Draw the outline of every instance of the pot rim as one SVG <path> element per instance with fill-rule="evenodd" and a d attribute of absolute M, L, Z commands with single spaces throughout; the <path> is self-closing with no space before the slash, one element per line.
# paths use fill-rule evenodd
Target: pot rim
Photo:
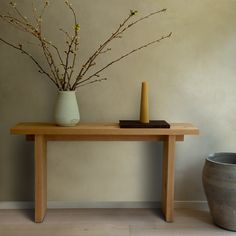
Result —
<path fill-rule="evenodd" d="M 208 162 L 213 163 L 218 165 L 231 166 L 236 167 L 236 161 L 234 165 L 233 163 L 222 162 L 214 160 L 214 158 L 215 158 L 220 155 L 229 156 L 235 157 L 235 161 L 236 159 L 236 153 L 230 152 L 216 152 L 218 153 L 213 153 L 209 155 L 206 159 L 206 161 L 210 161 Z"/>

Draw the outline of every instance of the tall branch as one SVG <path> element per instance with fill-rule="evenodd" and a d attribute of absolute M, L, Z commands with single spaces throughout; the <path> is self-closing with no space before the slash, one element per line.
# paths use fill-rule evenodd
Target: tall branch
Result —
<path fill-rule="evenodd" d="M 80 26 L 77 20 L 76 12 L 70 3 L 66 0 L 64 1 L 71 11 L 73 15 L 74 22 L 73 26 L 74 32 L 70 35 L 66 30 L 60 29 L 66 36 L 66 40 L 67 46 L 65 51 L 65 57 L 61 54 L 59 49 L 56 45 L 45 38 L 42 29 L 42 25 L 43 17 L 49 3 L 49 1 L 45 0 L 42 8 L 38 11 L 34 6 L 34 2 L 32 3 L 33 13 L 33 22 L 23 15 L 21 11 L 17 7 L 15 3 L 10 2 L 10 6 L 13 8 L 14 14 L 8 13 L 4 15 L 0 13 L 0 19 L 7 22 L 18 30 L 28 33 L 39 41 L 42 49 L 43 56 L 45 57 L 48 66 L 45 70 L 36 59 L 19 44 L 18 46 L 1 38 L 0 41 L 18 50 L 29 57 L 37 66 L 40 69 L 39 72 L 46 75 L 57 87 L 60 90 L 74 90 L 79 87 L 105 80 L 108 78 L 100 78 L 100 73 L 115 63 L 127 57 L 131 54 L 171 36 L 171 33 L 153 41 L 145 44 L 121 56 L 89 75 L 90 69 L 96 65 L 96 61 L 99 56 L 111 50 L 112 49 L 108 46 L 112 41 L 123 37 L 123 33 L 127 31 L 132 27 L 142 21 L 159 13 L 167 11 L 164 9 L 153 12 L 138 19 L 132 22 L 131 19 L 136 15 L 137 11 L 135 10 L 130 10 L 130 14 L 126 17 L 123 20 L 117 27 L 113 33 L 101 44 L 98 47 L 94 53 L 84 63 L 76 76 L 74 76 L 74 69 L 78 61 L 77 59 L 79 47 L 79 32 Z"/>
<path fill-rule="evenodd" d="M 131 23 L 127 26 L 125 28 L 124 27 L 122 31 L 120 31 L 119 35 L 123 33 L 123 32 L 127 30 L 131 27 L 144 20 L 147 19 L 152 16 L 160 13 L 165 12 L 168 10 L 166 9 L 163 9 L 156 11 L 149 14 L 145 16 L 140 18 L 137 20 Z"/>
<path fill-rule="evenodd" d="M 108 79 L 106 78 L 102 78 L 100 79 L 96 79 L 86 83 L 78 85 L 77 88 L 80 87 L 95 83 L 105 81 Z"/>
<path fill-rule="evenodd" d="M 102 44 L 100 46 L 95 52 L 85 63 L 82 67 L 76 79 L 75 83 L 83 77 L 87 72 L 95 59 L 99 54 L 107 45 L 108 44 L 114 39 L 119 32 L 122 27 L 130 20 L 133 15 L 131 14 L 129 14 L 129 16 L 123 20 L 123 21 L 118 27 L 114 33 Z"/>
<path fill-rule="evenodd" d="M 72 40 L 72 38 L 69 34 L 68 32 L 61 28 L 59 28 L 59 32 L 60 31 L 65 34 L 65 36 L 69 39 L 67 40 Z"/>
<path fill-rule="evenodd" d="M 42 73 L 46 75 L 55 85 L 59 88 L 55 80 L 51 76 L 37 61 L 32 55 L 22 48 L 22 45 L 17 46 L 13 44 L 8 42 L 5 40 L 1 38 L 0 37 L 0 41 L 1 41 L 7 45 L 12 47 L 13 48 L 18 50 L 22 52 L 20 53 L 27 55 L 37 66 L 40 70 L 40 73 Z"/>
<path fill-rule="evenodd" d="M 99 48 L 88 60 L 82 67 L 80 72 L 79 73 L 73 86 L 79 82 L 85 75 L 89 70 L 94 63 L 94 62 L 97 57 L 98 56 L 104 52 L 103 50 L 110 42 L 116 38 L 120 38 L 122 34 L 123 33 L 133 26 L 142 21 L 152 16 L 166 11 L 168 9 L 163 9 L 151 13 L 142 17 L 135 21 L 130 23 L 129 25 L 125 26 L 128 21 L 135 15 L 136 15 L 137 11 L 132 11 L 131 9 L 129 16 L 121 23 L 117 29 L 111 36 L 111 37 L 106 40 Z"/>
<path fill-rule="evenodd" d="M 10 15 L 4 16 L 5 15 L 1 15 L 1 17 L 2 19 L 7 21 L 10 24 L 17 28 L 17 29 L 27 33 L 30 33 L 40 41 L 42 49 L 43 49 L 44 55 L 47 61 L 52 73 L 54 77 L 57 81 L 59 87 L 60 87 L 60 83 L 58 74 L 57 69 L 54 62 L 53 58 L 49 50 L 46 46 L 47 41 L 42 38 L 41 33 L 41 21 L 37 21 L 39 29 L 36 29 L 26 18 L 25 21 L 21 21 L 21 20 Z M 56 46 L 52 45 L 53 48 L 57 50 L 59 58 L 62 59 L 60 58 L 58 49 L 56 49 Z"/>
<path fill-rule="evenodd" d="M 65 88 L 67 90 L 71 89 L 70 81 L 74 71 L 75 61 L 76 61 L 78 46 L 78 35 L 80 27 L 78 23 L 75 11 L 72 6 L 73 5 L 69 4 L 67 1 L 65 2 L 73 14 L 74 20 L 74 35 L 69 45 L 68 50 L 66 54 L 66 59 L 64 77 L 64 81 L 66 78 L 66 74 L 67 76 L 67 84 Z M 69 64 L 70 53 L 74 54 L 73 55 L 72 63 L 70 67 Z M 70 72 L 68 75 L 68 71 L 70 68 Z M 72 49 L 73 46 L 73 51 Z"/>
<path fill-rule="evenodd" d="M 36 36 L 39 41 L 40 41 L 44 56 L 45 56 L 46 60 L 51 71 L 60 89 L 62 89 L 62 86 L 59 75 L 59 71 L 55 64 L 53 57 L 50 51 L 45 42 L 45 40 L 43 36 L 42 35 L 42 22 L 40 21 L 38 21 L 38 25 L 39 29 L 37 30 L 35 27 L 35 31 L 37 32 Z"/>
<path fill-rule="evenodd" d="M 6 15 L 0 15 L 1 18 L 9 23 L 18 29 L 24 32 L 32 34 L 35 37 L 39 40 L 45 57 L 55 81 L 56 81 L 58 87 L 61 89 L 61 83 L 59 77 L 59 70 L 56 66 L 52 55 L 48 47 L 47 46 L 48 42 L 42 37 L 42 32 L 41 25 L 42 21 L 41 17 L 43 13 L 44 10 L 48 4 L 46 0 L 40 17 L 37 16 L 36 10 L 32 10 L 34 11 L 34 15 L 37 25 L 38 29 L 31 23 L 30 23 L 26 17 L 20 16 L 24 19 L 23 21 L 18 18 L 11 16 L 10 14 Z M 56 46 L 52 45 L 52 47 L 56 50 L 60 61 L 61 61 L 61 57 L 59 51 L 56 47 Z M 15 4 L 11 6 L 18 12 L 18 16 L 21 12 L 16 8 Z"/>
<path fill-rule="evenodd" d="M 23 16 L 21 12 L 20 13 L 20 9 L 19 11 L 17 7 L 16 8 L 16 3 L 11 2 L 9 3 L 15 11 L 23 21 L 27 21 L 27 18 Z"/>
<path fill-rule="evenodd" d="M 52 42 L 48 41 L 45 39 L 44 38 L 44 42 L 54 49 L 55 50 L 60 62 L 63 67 L 65 67 L 62 57 L 59 50 L 57 46 L 55 46 Z"/>
<path fill-rule="evenodd" d="M 116 59 L 112 61 L 102 68 L 97 71 L 93 74 L 91 75 L 87 78 L 83 80 L 76 83 L 74 88 L 75 88 L 79 87 L 77 86 L 89 80 L 94 77 L 99 75 L 99 73 L 100 73 L 113 64 L 123 59 L 136 52 L 153 44 L 158 43 L 163 40 L 167 38 L 171 37 L 172 33 L 172 32 L 167 35 L 155 40 L 150 42 L 135 49 L 127 53 Z"/>
<path fill-rule="evenodd" d="M 35 29 L 32 28 L 32 25 L 31 25 L 16 18 L 10 15 L 0 15 L 0 18 L 8 23 L 19 30 L 21 30 L 21 31 L 30 33 L 34 35 L 35 33 Z"/>

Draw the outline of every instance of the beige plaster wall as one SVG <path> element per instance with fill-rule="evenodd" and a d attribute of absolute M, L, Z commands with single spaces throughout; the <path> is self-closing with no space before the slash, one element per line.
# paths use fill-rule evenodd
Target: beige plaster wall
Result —
<path fill-rule="evenodd" d="M 74 6 L 79 9 L 79 17 L 81 25 L 81 43 L 80 60 L 84 60 L 113 30 L 128 13 L 130 9 L 137 9 L 141 15 L 157 9 L 168 8 L 168 12 L 142 23 L 131 31 L 121 40 L 114 44 L 113 49 L 109 56 L 102 57 L 98 64 L 104 64 L 110 59 L 145 42 L 172 31 L 174 36 L 169 40 L 164 41 L 158 46 L 151 47 L 115 65 L 104 73 L 110 80 L 91 86 L 82 88 L 77 93 L 82 122 L 116 122 L 120 119 L 134 119 L 138 117 L 139 109 L 139 93 L 141 81 L 148 81 L 150 88 L 150 113 L 152 119 L 165 119 L 171 122 L 192 122 L 200 128 L 202 134 L 198 137 L 187 137 L 185 142 L 177 144 L 175 200 L 205 200 L 201 183 L 201 173 L 205 157 L 210 153 L 220 151 L 236 151 L 235 125 L 236 107 L 236 33 L 235 29 L 236 13 L 236 0 L 77 0 L 73 0 Z M 141 142 L 55 142 L 48 145 L 48 190 L 49 200 L 78 202 L 89 201 L 160 201 L 162 144 Z M 10 136 L 9 129 L 16 123 L 22 121 L 51 121 L 57 91 L 50 82 L 38 73 L 36 68 L 27 57 L 0 43 L 0 201 L 7 201 L 33 200 L 33 144 L 25 142 L 24 137 Z M 55 29 L 62 26 L 67 27 L 72 21 L 69 11 L 62 7 L 64 1 L 53 0 L 48 12 L 45 33 L 60 46 L 64 37 Z M 0 36 L 15 42 L 30 38 L 14 30 L 7 25 L 1 23 Z M 31 9 L 31 0 L 19 1 L 27 15 Z M 7 0 L 0 0 L 0 11 L 8 10 Z M 43 62 L 41 55 L 37 49 L 32 49 L 39 60 Z"/>

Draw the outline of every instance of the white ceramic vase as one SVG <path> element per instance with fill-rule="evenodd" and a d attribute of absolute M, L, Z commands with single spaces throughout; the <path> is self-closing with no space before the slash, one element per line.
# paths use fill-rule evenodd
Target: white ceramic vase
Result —
<path fill-rule="evenodd" d="M 62 126 L 73 126 L 77 125 L 80 120 L 80 115 L 75 91 L 59 91 L 57 100 L 55 108 L 54 118 L 57 125 Z"/>

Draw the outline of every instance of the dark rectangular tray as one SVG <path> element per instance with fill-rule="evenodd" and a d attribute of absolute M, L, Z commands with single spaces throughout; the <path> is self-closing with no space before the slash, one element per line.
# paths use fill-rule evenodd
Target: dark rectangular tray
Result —
<path fill-rule="evenodd" d="M 150 120 L 150 122 L 148 123 L 142 123 L 138 120 L 120 120 L 119 122 L 120 128 L 170 128 L 170 124 L 165 121 L 166 120 Z"/>

